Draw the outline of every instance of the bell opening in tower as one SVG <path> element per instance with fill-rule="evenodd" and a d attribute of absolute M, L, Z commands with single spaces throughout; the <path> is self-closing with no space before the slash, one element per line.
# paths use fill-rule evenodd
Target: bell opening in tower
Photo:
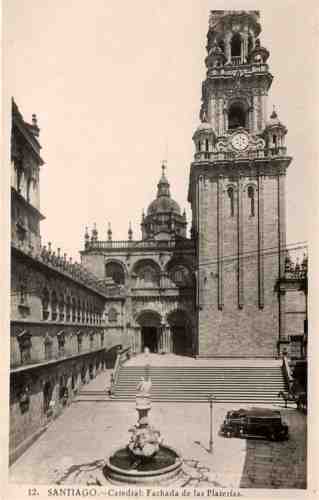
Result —
<path fill-rule="evenodd" d="M 241 38 L 240 34 L 237 33 L 233 35 L 231 42 L 231 53 L 232 63 L 235 64 L 240 64 L 241 62 Z"/>
<path fill-rule="evenodd" d="M 228 127 L 231 131 L 240 127 L 246 128 L 246 114 L 242 106 L 238 103 L 235 104 L 231 105 L 228 115 Z"/>

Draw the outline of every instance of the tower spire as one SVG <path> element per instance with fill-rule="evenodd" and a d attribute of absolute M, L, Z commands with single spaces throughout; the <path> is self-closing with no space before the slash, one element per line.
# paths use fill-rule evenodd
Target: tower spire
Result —
<path fill-rule="evenodd" d="M 157 198 L 164 196 L 169 197 L 170 197 L 170 192 L 169 188 L 170 186 L 165 174 L 165 171 L 167 167 L 167 163 L 164 159 L 162 162 L 161 170 L 162 168 L 162 173 L 158 186 Z"/>

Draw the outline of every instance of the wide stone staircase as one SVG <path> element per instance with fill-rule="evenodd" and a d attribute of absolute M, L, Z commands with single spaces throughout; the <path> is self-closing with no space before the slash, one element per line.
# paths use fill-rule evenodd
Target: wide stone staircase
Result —
<path fill-rule="evenodd" d="M 167 402 L 207 402 L 208 397 L 211 393 L 218 402 L 267 403 L 272 404 L 282 402 L 278 395 L 279 391 L 287 391 L 286 385 L 281 366 L 275 366 L 271 364 L 267 366 L 250 366 L 246 365 L 229 366 L 149 366 L 148 371 L 152 381 L 151 397 L 152 401 Z M 141 378 L 147 376 L 144 366 L 137 366 L 123 365 L 120 370 L 112 399 L 118 401 L 134 401 L 137 386 Z"/>

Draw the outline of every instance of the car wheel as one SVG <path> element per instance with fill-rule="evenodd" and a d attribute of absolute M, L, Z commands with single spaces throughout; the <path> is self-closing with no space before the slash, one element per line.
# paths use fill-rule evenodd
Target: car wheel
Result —
<path fill-rule="evenodd" d="M 276 441 L 276 437 L 275 433 L 271 432 L 269 436 L 269 439 L 272 441 Z"/>
<path fill-rule="evenodd" d="M 231 431 L 227 431 L 226 433 L 226 437 L 229 438 L 233 437 L 232 436 L 232 435 Z"/>

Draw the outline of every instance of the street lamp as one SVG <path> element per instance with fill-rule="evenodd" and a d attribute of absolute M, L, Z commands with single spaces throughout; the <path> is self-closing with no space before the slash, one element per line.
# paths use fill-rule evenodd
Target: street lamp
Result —
<path fill-rule="evenodd" d="M 216 397 L 212 394 L 211 393 L 208 397 L 208 399 L 210 407 L 210 431 L 209 448 L 209 452 L 212 453 L 213 453 L 213 404 L 216 400 Z"/>

